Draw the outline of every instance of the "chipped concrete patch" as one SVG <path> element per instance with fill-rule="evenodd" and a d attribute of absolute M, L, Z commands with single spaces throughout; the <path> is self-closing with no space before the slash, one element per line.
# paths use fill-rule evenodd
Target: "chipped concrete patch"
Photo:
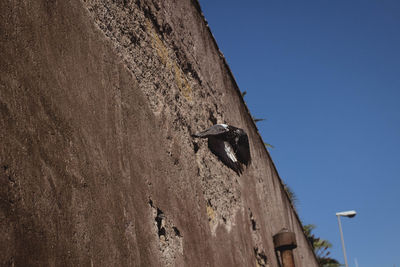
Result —
<path fill-rule="evenodd" d="M 260 232 L 260 227 L 257 223 L 257 221 L 249 207 L 248 212 L 249 210 L 249 216 L 251 228 L 251 234 L 254 246 L 254 254 L 256 262 L 256 266 L 259 267 L 265 267 L 270 266 L 262 243 L 262 238 Z"/>
<path fill-rule="evenodd" d="M 164 265 L 162 266 L 176 266 L 179 262 L 183 255 L 183 237 L 178 227 L 174 226 L 173 222 L 166 216 L 162 210 L 155 206 L 151 198 L 149 201 L 149 205 L 151 208 L 154 220 L 154 231 L 157 235 L 159 240 L 159 249 L 161 253 L 161 258 Z"/>

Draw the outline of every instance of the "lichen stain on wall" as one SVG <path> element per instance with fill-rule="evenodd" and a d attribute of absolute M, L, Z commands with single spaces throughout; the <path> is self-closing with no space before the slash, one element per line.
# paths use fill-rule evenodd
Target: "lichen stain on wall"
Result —
<path fill-rule="evenodd" d="M 165 46 L 163 42 L 158 35 L 149 19 L 146 19 L 146 28 L 150 35 L 152 39 L 152 47 L 156 50 L 159 57 L 162 63 L 166 66 L 168 70 L 174 73 L 175 83 L 179 89 L 182 94 L 187 100 L 192 101 L 192 89 L 189 83 L 182 70 L 178 65 L 175 60 L 171 59 L 169 55 L 167 47 Z"/>

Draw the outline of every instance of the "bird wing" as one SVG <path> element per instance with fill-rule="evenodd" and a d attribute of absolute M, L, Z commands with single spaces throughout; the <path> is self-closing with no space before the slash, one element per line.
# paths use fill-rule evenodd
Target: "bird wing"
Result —
<path fill-rule="evenodd" d="M 212 153 L 216 155 L 224 164 L 233 170 L 239 175 L 242 173 L 242 168 L 239 162 L 238 161 L 233 149 L 229 142 L 223 140 L 213 136 L 208 137 L 208 146 Z"/>
<path fill-rule="evenodd" d="M 251 163 L 251 158 L 249 144 L 248 137 L 246 133 L 245 133 L 242 129 L 239 137 L 237 141 L 235 139 L 234 144 L 232 144 L 233 149 L 234 148 L 237 158 L 239 161 L 247 166 Z"/>
<path fill-rule="evenodd" d="M 199 133 L 194 134 L 191 136 L 198 137 L 206 137 L 219 135 L 225 133 L 229 131 L 229 130 L 221 125 L 217 124 L 216 124 L 204 131 Z"/>

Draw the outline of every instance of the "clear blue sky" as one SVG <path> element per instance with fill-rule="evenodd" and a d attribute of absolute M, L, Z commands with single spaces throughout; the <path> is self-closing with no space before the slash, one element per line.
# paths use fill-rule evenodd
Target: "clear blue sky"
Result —
<path fill-rule="evenodd" d="M 350 267 L 355 265 L 356 258 L 360 267 L 400 267 L 400 67 L 400 1 L 396 0 L 336 0 L 300 1 L 240 0 L 222 1 L 200 0 L 201 7 L 220 48 L 229 64 L 241 90 L 247 92 L 245 99 L 254 117 L 268 119 L 257 124 L 265 141 L 275 146 L 270 152 L 282 179 L 291 186 L 299 198 L 298 211 L 304 224 L 312 223 L 317 226 L 315 233 L 333 244 L 332 256 L 344 264 L 335 212 L 355 209 L 358 213 L 354 219 L 342 218 L 342 223 Z"/>

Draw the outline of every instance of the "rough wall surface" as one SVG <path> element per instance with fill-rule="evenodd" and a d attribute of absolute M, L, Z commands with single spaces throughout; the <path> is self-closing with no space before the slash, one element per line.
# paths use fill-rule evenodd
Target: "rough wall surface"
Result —
<path fill-rule="evenodd" d="M 271 237 L 284 227 L 296 233 L 298 247 L 294 251 L 296 266 L 317 266 L 314 256 L 302 232 L 301 226 L 283 189 L 277 173 L 242 99 L 234 79 L 207 26 L 196 1 L 186 0 L 73 0 L 69 1 L 47 0 L 27 1 L 2 0 L 0 7 L 0 266 L 279 266 Z M 226 167 L 209 151 L 205 140 L 195 140 L 189 135 L 217 123 L 225 122 L 245 129 L 249 136 L 253 162 L 240 177 Z"/>

